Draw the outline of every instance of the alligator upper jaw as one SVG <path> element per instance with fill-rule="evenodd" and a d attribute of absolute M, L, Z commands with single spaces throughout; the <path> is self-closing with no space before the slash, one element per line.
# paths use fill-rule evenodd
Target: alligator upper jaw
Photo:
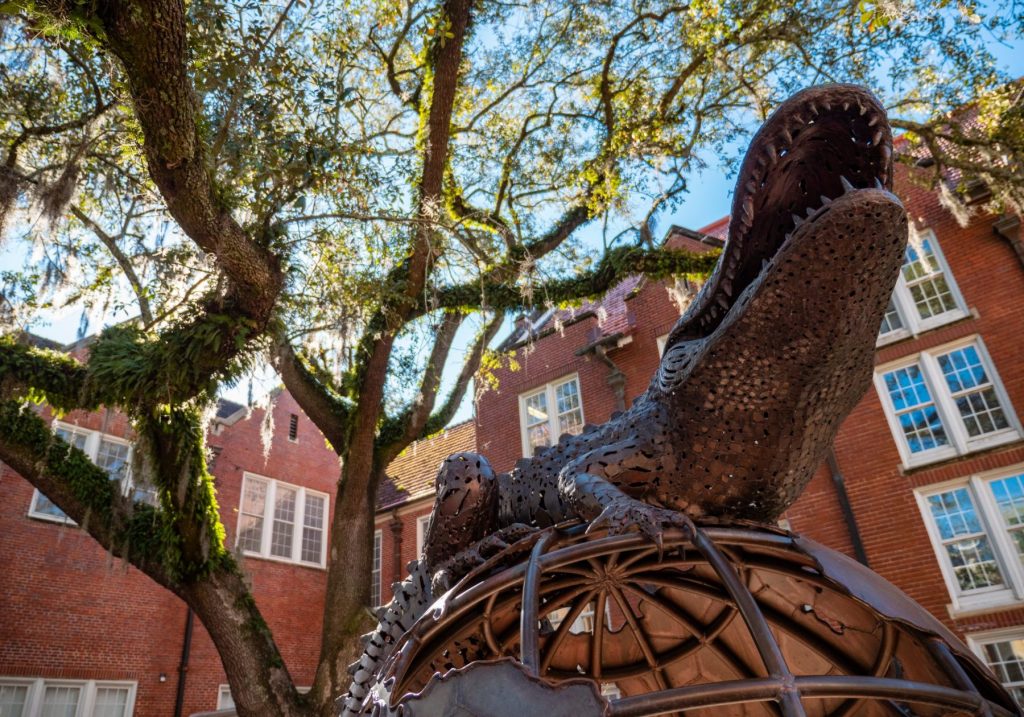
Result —
<path fill-rule="evenodd" d="M 753 139 L 738 176 L 732 208 L 729 239 L 715 271 L 668 339 L 668 347 L 682 341 L 710 336 L 733 307 L 737 297 L 760 275 L 766 263 L 772 259 L 791 235 L 805 221 L 828 207 L 830 202 L 856 189 L 890 189 L 892 177 L 892 137 L 884 109 L 869 91 L 855 85 L 835 84 L 809 88 L 787 100 L 771 115 Z"/>

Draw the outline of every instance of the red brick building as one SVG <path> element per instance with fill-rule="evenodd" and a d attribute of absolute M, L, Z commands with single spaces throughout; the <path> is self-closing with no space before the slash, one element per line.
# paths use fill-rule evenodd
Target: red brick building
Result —
<path fill-rule="evenodd" d="M 232 706 L 220 659 L 201 623 L 191 618 L 184 603 L 132 567 L 112 557 L 16 473 L 0 464 L 0 659 L 0 715 L 68 714 L 78 717 L 118 717 L 189 714 Z M 275 429 L 266 453 L 260 437 L 265 411 L 221 401 L 208 438 L 219 503 L 229 545 L 236 545 L 259 606 L 274 635 L 291 674 L 299 686 L 311 684 L 318 656 L 326 575 L 327 528 L 338 475 L 337 457 L 287 392 L 277 393 L 271 408 Z M 84 451 L 138 497 L 145 498 L 144 486 L 134 486 L 127 468 L 132 442 L 126 419 L 114 411 L 70 413 L 54 423 L 55 429 Z"/>
<path fill-rule="evenodd" d="M 904 171 L 896 184 L 917 229 L 878 339 L 874 384 L 842 426 L 831 456 L 784 519 L 793 529 L 865 561 L 964 637 L 1021 699 L 1024 695 L 1024 437 L 1019 411 L 1024 411 L 1024 265 L 1017 215 L 999 217 L 977 212 L 963 229 L 935 195 L 911 183 Z M 600 302 L 572 311 L 543 311 L 522 319 L 502 347 L 518 366 L 498 371 L 499 389 L 484 394 L 477 404 L 477 447 L 499 471 L 509 470 L 518 458 L 588 423 L 601 423 L 644 391 L 660 357 L 663 339 L 680 314 L 666 286 L 634 278 L 616 287 Z M 726 235 L 727 217 L 695 233 L 674 226 L 667 243 L 699 249 Z M 519 417 L 518 431 L 509 428 L 509 416 Z"/>

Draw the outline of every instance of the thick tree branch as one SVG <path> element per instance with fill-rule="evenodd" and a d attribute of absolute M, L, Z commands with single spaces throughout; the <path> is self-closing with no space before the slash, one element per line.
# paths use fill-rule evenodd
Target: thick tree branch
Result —
<path fill-rule="evenodd" d="M 421 378 L 419 389 L 410 406 L 397 417 L 386 421 L 378 434 L 376 449 L 378 456 L 377 461 L 379 465 L 386 465 L 408 445 L 421 434 L 433 410 L 442 375 L 456 334 L 466 315 L 460 312 L 446 312 L 442 317 L 440 326 L 436 329 L 434 343 Z"/>
<path fill-rule="evenodd" d="M 713 269 L 718 257 L 718 252 L 701 254 L 665 249 L 645 250 L 635 247 L 623 247 L 608 251 L 593 269 L 573 276 L 535 283 L 527 290 L 511 281 L 486 280 L 439 289 L 433 299 L 433 304 L 440 308 L 469 310 L 484 308 L 500 311 L 525 310 L 534 304 L 533 296 L 543 296 L 546 301 L 556 304 L 600 296 L 620 281 L 632 275 L 641 274 L 656 279 L 677 275 L 707 276 Z"/>
<path fill-rule="evenodd" d="M 115 54 L 124 66 L 136 115 L 143 131 L 145 155 L 150 174 L 178 225 L 202 250 L 215 254 L 231 283 L 227 295 L 235 310 L 262 328 L 269 319 L 283 281 L 278 259 L 265 248 L 252 241 L 223 204 L 211 176 L 206 148 L 200 133 L 200 107 L 187 71 L 187 42 L 184 4 L 179 0 L 160 0 L 147 3 L 107 2 L 76 9 L 78 13 L 95 13 L 84 19 L 98 21 L 104 29 L 98 40 Z M 62 0 L 50 0 L 37 6 L 64 20 L 72 9 Z"/>
<path fill-rule="evenodd" d="M 300 355 L 296 353 L 286 340 L 280 338 L 275 349 L 275 367 L 279 372 L 286 387 L 299 404 L 303 411 L 314 423 L 324 435 L 337 454 L 342 455 L 347 451 L 347 429 L 351 419 L 351 404 L 337 393 L 326 378 L 318 375 L 314 368 Z"/>
<path fill-rule="evenodd" d="M 179 594 L 181 587 L 165 565 L 162 542 L 151 537 L 159 530 L 160 520 L 156 510 L 149 506 L 134 506 L 121 494 L 118 481 L 112 481 L 106 472 L 91 462 L 83 452 L 69 445 L 52 432 L 46 422 L 26 405 L 9 399 L 0 402 L 0 459 L 36 487 L 81 527 L 114 555 L 130 562 L 159 584 Z M 4 396 L 18 395 L 7 393 L 5 386 Z"/>

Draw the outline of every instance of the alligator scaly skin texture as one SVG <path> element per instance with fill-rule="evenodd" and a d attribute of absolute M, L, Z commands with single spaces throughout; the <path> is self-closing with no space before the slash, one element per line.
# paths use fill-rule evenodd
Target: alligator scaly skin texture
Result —
<path fill-rule="evenodd" d="M 907 217 L 898 199 L 891 194 L 892 140 L 884 109 L 870 93 L 852 85 L 829 85 L 805 90 L 781 105 L 754 138 L 738 176 L 728 242 L 714 273 L 670 333 L 662 360 L 649 386 L 630 409 L 517 463 L 513 471 L 495 476 L 484 458 L 462 453 L 447 459 L 437 477 L 438 493 L 421 560 L 436 586 L 450 585 L 484 559 L 481 547 L 512 526 L 542 527 L 576 517 L 612 534 L 636 529 L 658 542 L 663 530 L 701 516 L 772 521 L 794 501 L 813 474 L 843 420 L 870 385 L 877 332 L 902 262 L 907 238 Z"/>

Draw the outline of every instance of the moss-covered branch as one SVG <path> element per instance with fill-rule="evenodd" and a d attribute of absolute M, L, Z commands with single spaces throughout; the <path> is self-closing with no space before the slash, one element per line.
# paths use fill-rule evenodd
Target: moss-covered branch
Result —
<path fill-rule="evenodd" d="M 683 275 L 695 277 L 707 277 L 717 263 L 719 252 L 697 253 L 665 249 L 646 250 L 635 247 L 622 247 L 608 252 L 592 269 L 572 276 L 534 283 L 528 287 L 505 281 L 472 282 L 440 289 L 432 301 L 442 308 L 470 310 L 477 308 L 486 308 L 499 311 L 525 310 L 533 305 L 538 296 L 548 302 L 556 304 L 577 302 L 584 299 L 599 297 L 620 281 L 632 275 L 642 274 L 654 279 Z"/>
<path fill-rule="evenodd" d="M 163 586 L 178 592 L 178 576 L 172 566 L 181 563 L 177 542 L 166 540 L 164 515 L 152 506 L 132 503 L 122 494 L 119 483 L 97 466 L 80 450 L 71 446 L 54 434 L 45 421 L 24 403 L 7 400 L 0 402 L 0 459 L 28 480 L 113 554 L 132 563 Z"/>
<path fill-rule="evenodd" d="M 98 405 L 85 393 L 88 371 L 82 364 L 67 354 L 36 348 L 20 342 L 13 336 L 0 336 L 0 396 L 7 398 L 22 398 L 40 402 L 44 401 L 61 411 L 68 411 L 76 408 L 91 409 Z"/>

